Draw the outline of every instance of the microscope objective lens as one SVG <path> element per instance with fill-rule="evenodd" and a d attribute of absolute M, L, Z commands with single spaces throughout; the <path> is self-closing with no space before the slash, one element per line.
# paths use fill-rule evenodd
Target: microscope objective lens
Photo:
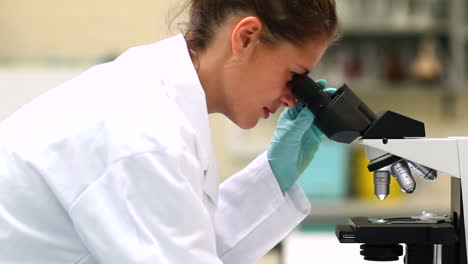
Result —
<path fill-rule="evenodd" d="M 380 170 L 382 171 L 375 171 L 374 174 L 374 193 L 380 200 L 384 200 L 389 194 L 390 176 L 390 172 L 385 170 Z"/>
<path fill-rule="evenodd" d="M 419 164 L 414 162 L 408 161 L 407 161 L 410 168 L 425 179 L 426 180 L 435 180 L 437 177 L 437 171 L 434 170 Z"/>
<path fill-rule="evenodd" d="M 413 193 L 416 187 L 416 183 L 413 178 L 411 172 L 410 168 L 409 168 L 407 163 L 406 160 L 401 160 L 397 162 L 396 162 L 391 166 L 391 170 L 393 175 L 399 184 L 402 191 L 406 193 Z"/>

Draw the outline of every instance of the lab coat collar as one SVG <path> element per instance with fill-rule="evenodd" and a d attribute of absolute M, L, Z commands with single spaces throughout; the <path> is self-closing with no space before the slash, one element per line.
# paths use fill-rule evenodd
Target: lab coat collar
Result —
<path fill-rule="evenodd" d="M 160 76 L 166 87 L 169 87 L 167 92 L 169 97 L 173 99 L 180 107 L 195 130 L 198 138 L 196 147 L 197 151 L 197 155 L 204 171 L 205 177 L 204 190 L 209 195 L 213 202 L 217 203 L 219 183 L 219 178 L 211 138 L 206 98 L 204 90 L 199 80 L 198 75 L 194 67 L 183 35 L 180 34 L 157 43 L 162 47 L 160 55 L 164 57 L 161 61 L 165 62 Z"/>

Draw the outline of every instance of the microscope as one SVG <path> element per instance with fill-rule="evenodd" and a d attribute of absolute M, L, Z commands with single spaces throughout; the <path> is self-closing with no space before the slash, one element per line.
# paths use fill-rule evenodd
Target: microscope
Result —
<path fill-rule="evenodd" d="M 468 202 L 464 200 L 463 193 L 468 193 L 468 137 L 432 138 L 425 138 L 425 128 L 422 122 L 391 111 L 385 111 L 377 116 L 355 95 L 349 87 L 345 84 L 332 95 L 325 93 L 317 83 L 305 74 L 294 76 L 292 89 L 297 98 L 315 114 L 314 124 L 328 137 L 337 142 L 348 144 L 359 138 L 359 142 L 365 147 L 368 160 L 368 170 L 374 173 L 374 192 L 378 199 L 383 200 L 388 196 L 390 180 L 392 176 L 396 179 L 402 191 L 406 193 L 413 193 L 417 187 L 412 172 L 428 180 L 436 180 L 438 171 L 451 175 L 451 212 L 449 216 L 424 213 L 420 216 L 379 218 L 353 217 L 349 219 L 349 224 L 336 226 L 336 236 L 341 243 L 360 243 L 361 253 L 365 260 L 378 261 L 395 261 L 404 253 L 402 243 L 406 248 L 404 258 L 405 264 L 467 264 L 467 251 L 465 227 L 468 223 L 464 217 L 463 204 Z"/>

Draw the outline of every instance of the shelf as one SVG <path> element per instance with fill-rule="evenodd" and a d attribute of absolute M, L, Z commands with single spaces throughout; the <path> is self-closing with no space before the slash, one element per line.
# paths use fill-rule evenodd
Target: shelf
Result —
<path fill-rule="evenodd" d="M 360 94 L 373 94 L 377 95 L 394 94 L 396 93 L 400 95 L 424 94 L 425 95 L 442 95 L 446 94 L 448 90 L 452 91 L 455 93 L 461 93 L 465 87 L 453 87 L 444 82 L 435 83 L 431 84 L 423 84 L 413 81 L 391 82 L 381 81 L 375 80 L 350 80 L 345 82 L 355 93 Z M 335 85 L 339 86 L 340 84 L 329 82 L 332 86 Z M 462 83 L 467 83 L 466 81 Z"/>
<path fill-rule="evenodd" d="M 447 28 L 448 30 L 448 23 L 444 22 L 440 22 L 435 25 L 421 26 L 406 24 L 402 26 L 383 25 L 363 24 L 355 25 L 351 25 L 343 27 L 343 36 L 358 36 L 356 37 L 365 36 L 390 37 L 413 36 L 421 36 L 429 34 L 433 34 L 445 36 L 449 34 Z"/>

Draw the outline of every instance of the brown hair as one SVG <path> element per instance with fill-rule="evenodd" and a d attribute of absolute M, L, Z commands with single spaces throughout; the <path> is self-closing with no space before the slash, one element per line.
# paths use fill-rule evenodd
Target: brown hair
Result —
<path fill-rule="evenodd" d="M 229 16 L 238 14 L 241 15 L 247 14 L 257 16 L 264 24 L 265 31 L 263 32 L 262 39 L 270 42 L 277 40 L 285 40 L 296 45 L 300 45 L 304 40 L 314 38 L 326 38 L 330 41 L 336 40 L 339 35 L 339 24 L 336 11 L 335 0 L 189 0 L 185 7 L 190 7 L 189 12 L 189 21 L 185 29 L 185 37 L 189 48 L 199 52 L 204 51 L 212 40 L 219 26 L 223 24 Z"/>

